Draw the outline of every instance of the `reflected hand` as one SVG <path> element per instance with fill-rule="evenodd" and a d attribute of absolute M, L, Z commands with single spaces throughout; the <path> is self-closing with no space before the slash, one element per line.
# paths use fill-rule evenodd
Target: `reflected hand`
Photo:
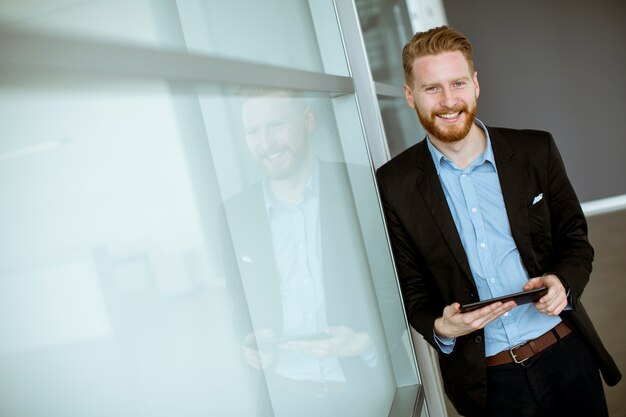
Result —
<path fill-rule="evenodd" d="M 489 323 L 509 311 L 517 305 L 514 301 L 509 301 L 505 303 L 496 302 L 479 309 L 465 313 L 460 313 L 460 303 L 454 303 L 444 308 L 443 312 L 443 316 L 436 319 L 434 325 L 435 333 L 439 336 L 443 337 L 454 338 L 462 336 L 483 328 Z"/>
<path fill-rule="evenodd" d="M 274 332 L 270 329 L 263 329 L 252 333 L 248 333 L 245 337 L 243 347 L 242 345 L 245 360 L 250 366 L 256 369 L 265 369 L 274 361 L 274 354 L 270 351 L 258 347 L 258 342 L 270 339 L 274 337 Z"/>
<path fill-rule="evenodd" d="M 525 291 L 531 290 L 537 288 L 544 287 L 548 287 L 548 293 L 542 297 L 537 302 L 533 303 L 535 307 L 540 313 L 551 316 L 558 316 L 568 304 L 568 299 L 566 290 L 562 282 L 556 275 L 549 274 L 544 276 L 530 279 L 523 289 Z"/>
<path fill-rule="evenodd" d="M 372 342 L 370 336 L 364 332 L 357 332 L 346 326 L 339 326 L 335 327 L 329 327 L 326 331 L 328 338 L 316 340 L 293 340 L 280 345 L 280 349 L 296 351 L 313 356 L 320 357 L 350 357 L 360 355 L 372 346 Z"/>

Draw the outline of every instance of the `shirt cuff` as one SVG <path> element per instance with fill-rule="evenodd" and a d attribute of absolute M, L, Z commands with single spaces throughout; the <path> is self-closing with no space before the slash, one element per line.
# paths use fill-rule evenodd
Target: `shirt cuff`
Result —
<path fill-rule="evenodd" d="M 451 354 L 454 348 L 456 340 L 456 338 L 441 337 L 439 336 L 433 331 L 434 338 L 437 345 L 442 353 L 447 354 Z"/>
<path fill-rule="evenodd" d="M 569 311 L 573 310 L 572 305 L 573 305 L 573 301 L 571 296 L 569 288 L 567 288 L 566 296 L 568 301 L 568 303 L 566 307 L 565 306 L 564 311 Z"/>

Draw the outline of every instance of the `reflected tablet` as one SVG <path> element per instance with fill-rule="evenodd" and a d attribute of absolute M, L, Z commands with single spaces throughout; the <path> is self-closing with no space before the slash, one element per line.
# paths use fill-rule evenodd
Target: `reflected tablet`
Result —
<path fill-rule="evenodd" d="M 534 290 L 520 292 L 477 302 L 463 305 L 461 306 L 460 311 L 463 313 L 469 312 L 483 307 L 492 303 L 500 301 L 504 303 L 511 300 L 515 301 L 518 306 L 524 304 L 535 302 L 548 292 L 548 288 L 544 287 L 533 289 Z"/>
<path fill-rule="evenodd" d="M 308 333 L 286 337 L 278 337 L 272 338 L 256 341 L 252 341 L 249 347 L 256 349 L 274 349 L 279 347 L 279 345 L 293 341 L 308 341 L 323 340 L 328 339 L 334 337 L 328 333 L 322 332 L 318 332 L 316 333 Z"/>

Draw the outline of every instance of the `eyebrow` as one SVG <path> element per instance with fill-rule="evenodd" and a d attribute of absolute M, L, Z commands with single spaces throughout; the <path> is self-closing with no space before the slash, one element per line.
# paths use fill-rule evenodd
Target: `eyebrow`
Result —
<path fill-rule="evenodd" d="M 433 83 L 429 83 L 416 87 L 419 89 L 426 89 L 426 88 L 439 86 L 443 83 L 439 82 L 434 82 Z M 471 78 L 467 76 L 462 76 L 464 77 L 455 78 L 448 82 L 452 83 L 460 81 L 471 81 Z"/>

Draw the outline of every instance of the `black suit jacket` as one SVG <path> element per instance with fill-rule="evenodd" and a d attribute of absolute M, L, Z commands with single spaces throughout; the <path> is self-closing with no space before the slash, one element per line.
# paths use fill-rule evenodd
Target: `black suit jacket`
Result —
<path fill-rule="evenodd" d="M 587 225 L 578 200 L 566 174 L 560 155 L 550 133 L 540 131 L 488 128 L 511 230 L 525 268 L 532 278 L 549 272 L 557 274 L 567 283 L 573 302 L 573 311 L 561 313 L 562 318 L 586 340 L 598 359 L 603 376 L 608 385 L 615 385 L 622 377 L 614 362 L 605 349 L 580 301 L 583 290 L 589 279 L 594 252 L 587 239 Z M 441 316 L 444 307 L 454 302 L 465 303 L 478 301 L 478 294 L 464 249 L 457 231 L 425 140 L 403 152 L 378 170 L 377 177 L 409 323 L 435 348 L 433 329 L 435 319 Z M 459 413 L 479 414 L 486 402 L 486 378 L 484 337 L 482 329 L 458 339 L 451 355 L 439 354 L 439 360 L 446 391 Z M 533 206 L 533 198 L 542 192 L 544 198 Z"/>

